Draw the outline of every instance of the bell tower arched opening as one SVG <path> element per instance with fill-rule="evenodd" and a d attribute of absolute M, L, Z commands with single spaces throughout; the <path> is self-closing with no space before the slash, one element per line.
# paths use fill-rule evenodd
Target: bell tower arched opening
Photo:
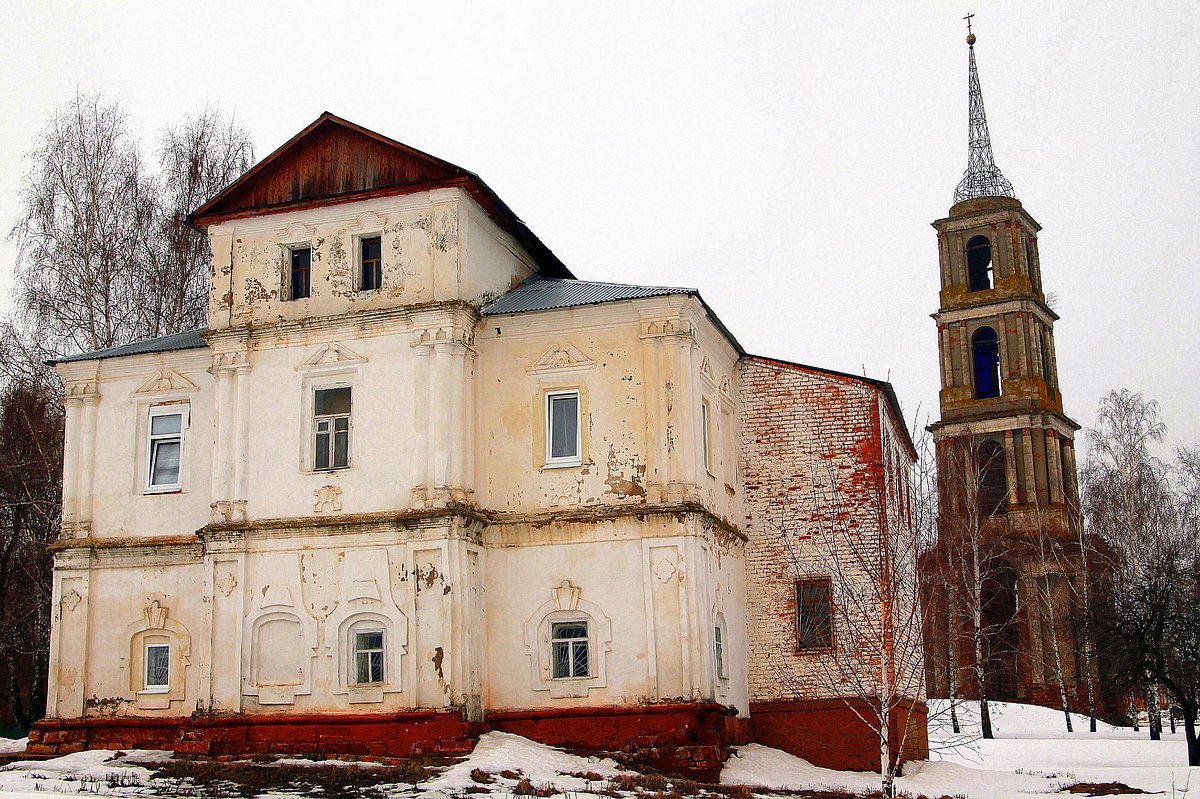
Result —
<path fill-rule="evenodd" d="M 972 292 L 988 290 L 994 287 L 993 280 L 993 268 L 991 243 L 987 237 L 982 235 L 976 235 L 967 241 L 966 252 L 968 275 L 968 288 Z"/>
<path fill-rule="evenodd" d="M 999 359 L 999 340 L 996 332 L 992 327 L 985 326 L 978 329 L 972 336 L 972 352 L 975 393 L 975 399 L 995 398 L 1000 396 L 1001 390 Z"/>

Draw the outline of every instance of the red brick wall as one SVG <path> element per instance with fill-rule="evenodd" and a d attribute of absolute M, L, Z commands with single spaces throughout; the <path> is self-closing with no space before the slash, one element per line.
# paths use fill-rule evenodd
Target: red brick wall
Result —
<path fill-rule="evenodd" d="M 907 678 L 900 680 L 898 694 L 921 703 L 924 693 L 914 548 L 905 543 L 912 530 L 907 481 L 914 453 L 884 387 L 872 381 L 752 356 L 740 362 L 742 408 L 741 447 L 747 551 L 747 606 L 751 716 L 757 740 L 805 756 L 796 736 L 772 733 L 793 723 L 759 722 L 757 715 L 780 702 L 834 700 L 827 709 L 807 704 L 805 728 L 818 737 L 825 724 L 839 754 L 826 762 L 878 763 L 878 742 L 868 735 L 833 733 L 844 728 L 845 697 L 864 697 L 882 689 L 878 677 L 887 651 Z M 834 645 L 826 651 L 798 651 L 794 584 L 803 577 L 831 577 L 834 582 Z M 887 575 L 904 575 L 899 584 L 886 579 Z M 924 715 L 920 715 L 920 739 L 924 740 Z"/>
<path fill-rule="evenodd" d="M 876 727 L 865 725 L 858 714 L 868 718 L 876 711 L 860 701 L 854 709 L 844 700 L 797 700 L 750 704 L 754 739 L 758 743 L 787 751 L 822 767 L 841 770 L 878 771 L 880 766 L 880 742 Z M 902 760 L 928 759 L 927 710 L 923 702 L 906 703 L 895 711 L 890 724 L 889 745 L 893 759 L 899 751 Z"/>

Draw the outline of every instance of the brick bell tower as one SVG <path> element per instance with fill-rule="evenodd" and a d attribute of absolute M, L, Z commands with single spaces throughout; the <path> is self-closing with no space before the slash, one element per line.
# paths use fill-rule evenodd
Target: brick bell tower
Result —
<path fill-rule="evenodd" d="M 1053 327 L 1058 318 L 1045 299 L 1037 237 L 1041 227 L 1016 197 L 1013 188 L 994 163 L 974 51 L 975 36 L 969 33 L 969 159 L 948 216 L 933 223 L 938 238 L 941 291 L 936 321 L 940 362 L 940 420 L 930 427 L 936 444 L 940 493 L 937 546 L 923 558 L 927 612 L 927 665 L 930 696 L 976 696 L 974 601 L 978 601 L 987 697 L 1059 706 L 1064 698 L 1076 708 L 1085 702 L 1084 659 L 1073 642 L 1071 618 L 1081 577 L 1074 435 L 1079 426 L 1064 413 L 1056 365 Z M 951 661 L 959 667 L 948 675 Z"/>

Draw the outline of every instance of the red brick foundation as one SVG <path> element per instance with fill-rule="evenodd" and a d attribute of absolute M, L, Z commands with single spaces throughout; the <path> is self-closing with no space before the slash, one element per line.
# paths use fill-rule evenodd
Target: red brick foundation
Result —
<path fill-rule="evenodd" d="M 753 737 L 757 743 L 786 751 L 822 767 L 841 770 L 879 771 L 880 765 L 879 740 L 874 729 L 863 723 L 844 699 L 829 700 L 793 700 L 759 703 L 751 703 L 751 721 Z M 903 740 L 903 751 L 899 752 L 900 761 L 928 759 L 927 709 L 924 703 L 913 702 L 910 711 L 904 706 L 896 712 L 890 733 L 890 745 L 893 753 L 898 753 Z M 868 720 L 874 712 L 864 702 L 859 712 Z M 902 734 L 906 722 L 908 729 L 907 735 Z"/>
<path fill-rule="evenodd" d="M 391 714 L 254 715 L 159 718 L 123 718 L 45 719 L 30 732 L 29 754 L 59 755 L 86 749 L 165 749 L 188 755 L 223 757 L 266 754 L 338 756 L 375 759 L 404 757 L 422 753 L 467 754 L 480 734 L 492 730 L 508 732 L 580 753 L 620 752 L 662 772 L 715 783 L 732 747 L 752 741 L 790 752 L 826 768 L 875 771 L 879 766 L 878 740 L 843 700 L 754 702 L 750 719 L 739 718 L 729 707 L 708 703 L 492 712 L 483 723 L 467 723 L 458 711 L 419 711 Z M 926 705 L 913 703 L 901 758 L 906 760 L 927 758 Z M 892 730 L 893 752 L 901 745 L 901 717 Z"/>
<path fill-rule="evenodd" d="M 465 754 L 472 749 L 481 726 L 468 724 L 458 711 L 416 711 L 392 714 L 320 715 L 278 715 L 201 716 L 166 718 L 121 718 L 45 719 L 31 729 L 28 752 L 61 754 L 88 749 L 165 749 L 191 755 L 218 756 L 265 754 L 314 754 L 377 758 L 401 757 L 430 752 Z"/>
<path fill-rule="evenodd" d="M 749 742 L 749 724 L 726 706 L 703 703 L 621 707 L 576 708 L 559 710 L 493 712 L 488 714 L 487 725 L 490 729 L 509 732 L 577 752 L 623 752 L 634 756 L 639 762 L 664 773 L 675 774 L 701 781 L 716 782 L 731 746 Z"/>
<path fill-rule="evenodd" d="M 471 750 L 479 734 L 492 729 L 509 732 L 581 753 L 622 752 L 663 772 L 715 782 L 731 747 L 749 741 L 749 724 L 728 707 L 705 703 L 494 712 L 481 724 L 470 724 L 456 711 L 420 711 L 392 714 L 361 714 L 200 716 L 167 718 L 119 718 L 49 719 L 39 722 L 30 733 L 29 753 L 58 755 L 88 749 L 166 749 L 183 754 L 214 757 L 277 754 L 391 758 L 423 753 L 465 754 Z"/>

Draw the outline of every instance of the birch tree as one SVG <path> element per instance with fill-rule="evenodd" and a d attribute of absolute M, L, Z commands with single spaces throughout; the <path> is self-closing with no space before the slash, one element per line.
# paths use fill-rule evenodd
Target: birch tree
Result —
<path fill-rule="evenodd" d="M 1095 427 L 1087 432 L 1091 450 L 1084 471 L 1084 509 L 1091 532 L 1102 537 L 1111 554 L 1088 615 L 1110 680 L 1127 691 L 1164 689 L 1183 711 L 1190 766 L 1200 765 L 1200 745 L 1197 741 L 1196 726 L 1200 705 L 1200 593 L 1200 454 L 1195 447 L 1178 449 L 1172 462 L 1165 462 L 1154 454 L 1155 446 L 1164 442 L 1166 430 L 1156 403 L 1126 389 L 1111 392 L 1102 400 Z"/>
<path fill-rule="evenodd" d="M 805 489 L 781 507 L 777 530 L 797 580 L 816 574 L 828 576 L 831 596 L 828 618 L 808 618 L 798 611 L 799 636 L 820 639 L 825 644 L 806 661 L 823 694 L 840 697 L 851 714 L 875 737 L 879 748 L 881 792 L 886 797 L 894 797 L 894 785 L 912 729 L 916 704 L 924 698 L 924 658 L 923 621 L 917 573 L 918 531 L 914 521 L 909 470 L 885 442 L 882 462 L 859 464 L 866 470 L 854 478 L 825 453 L 811 452 Z M 795 677 L 785 669 L 779 675 L 786 684 Z M 795 685 L 794 693 L 804 693 L 805 686 Z"/>
<path fill-rule="evenodd" d="M 16 284 L 17 329 L 47 357 L 105 348 L 204 326 L 209 269 L 204 236 L 186 226 L 186 214 L 250 166 L 253 155 L 246 131 L 210 108 L 162 134 L 159 171 L 147 166 L 121 107 L 96 95 L 79 95 L 51 116 L 27 157 L 31 164 L 20 191 L 21 213 L 10 235 L 18 249 Z"/>

